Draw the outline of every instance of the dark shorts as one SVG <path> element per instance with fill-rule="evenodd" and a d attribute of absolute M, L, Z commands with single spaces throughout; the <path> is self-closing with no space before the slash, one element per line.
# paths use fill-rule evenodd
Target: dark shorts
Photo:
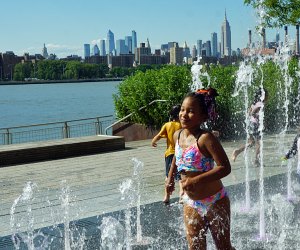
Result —
<path fill-rule="evenodd" d="M 165 165 L 166 173 L 166 177 L 168 177 L 168 175 L 172 162 L 174 155 L 175 154 L 172 154 L 166 157 L 165 158 Z M 180 180 L 181 178 L 180 179 L 180 174 L 177 172 L 176 171 L 175 180 Z"/>
<path fill-rule="evenodd" d="M 256 139 L 260 139 L 259 126 L 259 124 L 254 122 L 250 122 L 249 125 L 249 135 L 253 136 L 255 140 Z"/>

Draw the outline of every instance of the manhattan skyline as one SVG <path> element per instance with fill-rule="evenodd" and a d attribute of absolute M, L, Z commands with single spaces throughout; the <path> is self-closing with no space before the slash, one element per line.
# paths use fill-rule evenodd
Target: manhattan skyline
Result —
<path fill-rule="evenodd" d="M 126 36 L 130 35 L 132 30 L 136 30 L 138 41 L 138 46 L 148 38 L 152 49 L 160 49 L 161 44 L 176 41 L 181 46 L 186 42 L 191 50 L 198 40 L 206 41 L 211 39 L 211 33 L 216 32 L 218 36 L 218 42 L 220 42 L 221 34 L 221 27 L 226 11 L 227 19 L 231 27 L 231 38 L 232 50 L 246 47 L 248 40 L 248 30 L 252 29 L 253 41 L 260 40 L 254 28 L 258 22 L 255 11 L 252 7 L 244 5 L 243 0 L 213 0 L 209 1 L 189 0 L 184 1 L 176 0 L 155 0 L 149 1 L 127 0 L 104 1 L 94 0 L 85 1 L 73 0 L 29 0 L 25 1 L 19 0 L 11 1 L 5 0 L 2 4 L 2 15 L 4 22 L 0 44 L 0 52 L 12 51 L 19 56 L 26 52 L 32 54 L 41 54 L 45 42 L 49 54 L 56 54 L 59 58 L 74 55 L 83 56 L 83 44 L 88 43 L 92 45 L 97 43 L 99 47 L 99 39 L 106 39 L 107 31 L 111 30 L 114 34 L 115 40 L 122 39 Z M 277 30 L 267 30 L 267 41 L 274 41 Z M 294 30 L 292 26 L 288 32 L 293 40 Z M 283 36 L 283 29 L 280 29 L 280 40 Z"/>

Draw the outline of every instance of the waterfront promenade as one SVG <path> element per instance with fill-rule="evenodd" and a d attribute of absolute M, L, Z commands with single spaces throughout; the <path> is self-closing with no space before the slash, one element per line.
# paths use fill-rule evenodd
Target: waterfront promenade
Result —
<path fill-rule="evenodd" d="M 142 180 L 144 188 L 141 193 L 141 204 L 148 204 L 161 201 L 163 197 L 164 167 L 164 161 L 165 141 L 161 140 L 156 148 L 151 148 L 151 140 L 141 140 L 143 141 L 126 142 L 124 150 L 120 150 L 84 156 L 22 164 L 0 168 L 0 238 L 11 234 L 10 223 L 10 210 L 16 199 L 21 195 L 26 183 L 30 181 L 36 185 L 33 192 L 34 201 L 31 210 L 34 220 L 34 227 L 39 228 L 49 226 L 53 223 L 53 219 L 49 214 L 49 206 L 52 211 L 61 209 L 60 195 L 66 186 L 70 188 L 69 220 L 75 220 L 100 215 L 126 208 L 126 204 L 120 202 L 121 196 L 119 189 L 120 184 L 133 176 L 133 158 L 140 160 L 144 165 Z M 288 168 L 281 166 L 280 158 L 282 151 L 278 153 L 280 146 L 285 146 L 284 149 L 288 148 L 291 144 L 295 134 L 286 134 L 285 143 L 279 142 L 277 136 L 264 136 L 264 177 L 285 173 Z M 237 185 L 244 182 L 245 170 L 242 154 L 236 162 L 232 162 L 232 173 L 223 180 L 225 186 Z M 230 158 L 233 149 L 245 141 L 229 142 L 221 142 Z M 259 169 L 250 163 L 250 180 L 259 179 Z M 15 211 L 16 215 L 25 217 L 28 212 L 27 207 L 21 206 Z M 178 195 L 177 189 L 172 197 L 177 199 Z M 250 149 L 250 156 L 254 158 L 254 151 Z"/>

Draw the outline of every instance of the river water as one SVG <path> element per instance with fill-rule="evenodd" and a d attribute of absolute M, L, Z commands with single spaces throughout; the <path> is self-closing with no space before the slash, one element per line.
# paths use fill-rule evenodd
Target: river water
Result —
<path fill-rule="evenodd" d="M 6 85 L 0 85 L 0 128 L 54 122 L 71 120 L 111 115 L 115 114 L 114 104 L 112 95 L 117 93 L 117 86 L 121 83 L 116 81 L 109 82 L 96 82 L 66 83 L 44 84 Z"/>

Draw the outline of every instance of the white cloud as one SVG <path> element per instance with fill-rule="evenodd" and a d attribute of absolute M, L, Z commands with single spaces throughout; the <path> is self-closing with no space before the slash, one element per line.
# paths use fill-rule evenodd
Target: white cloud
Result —
<path fill-rule="evenodd" d="M 49 44 L 45 44 L 46 48 L 47 48 L 48 54 L 55 54 L 58 58 L 62 58 L 66 57 L 70 55 L 75 55 L 82 56 L 83 54 L 83 46 L 81 47 L 73 45 L 54 44 L 50 43 Z M 24 53 L 28 53 L 32 55 L 35 54 L 42 54 L 43 47 L 29 47 L 25 49 L 20 50 L 22 51 L 16 51 L 17 55 L 23 55 Z"/>
<path fill-rule="evenodd" d="M 91 43 L 92 45 L 99 44 L 100 44 L 100 40 L 102 39 L 94 39 L 96 40 L 92 40 Z"/>

